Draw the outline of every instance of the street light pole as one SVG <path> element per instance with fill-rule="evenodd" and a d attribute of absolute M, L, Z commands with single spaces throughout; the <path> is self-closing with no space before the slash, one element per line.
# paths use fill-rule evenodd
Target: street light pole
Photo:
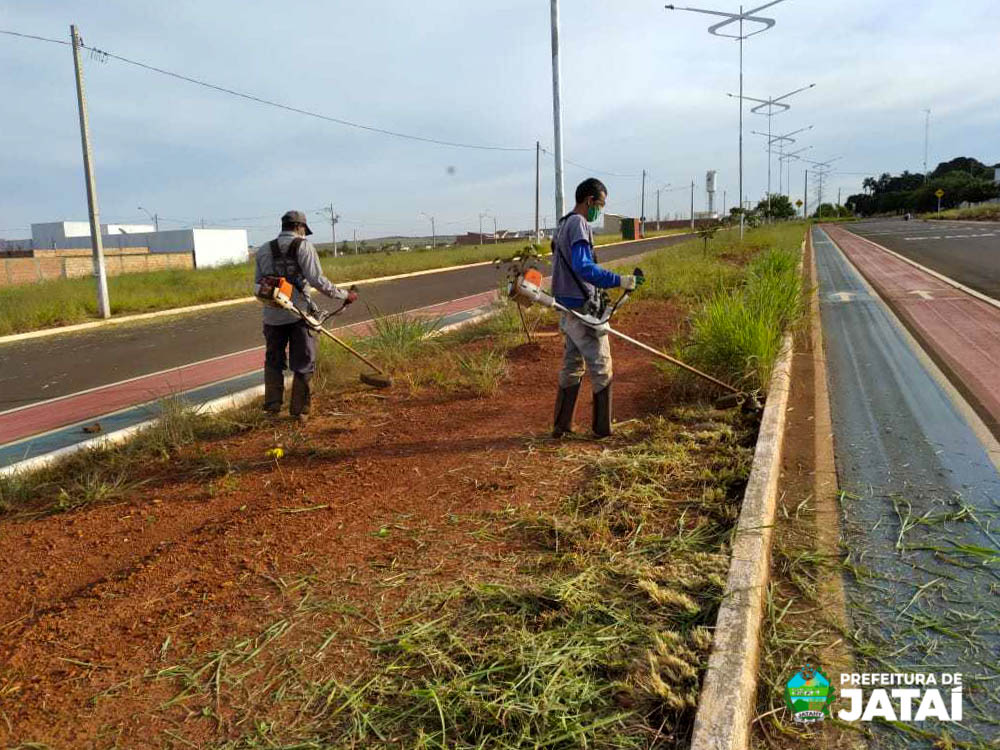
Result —
<path fill-rule="evenodd" d="M 738 39 L 739 44 L 739 195 L 742 201 L 743 193 L 743 44 L 745 39 L 768 30 L 776 24 L 775 19 L 754 15 L 760 11 L 784 1 L 785 0 L 772 0 L 764 5 L 745 11 L 741 4 L 739 13 L 731 13 L 692 7 L 677 7 L 672 4 L 664 6 L 670 10 L 681 10 L 722 17 L 726 19 L 709 27 L 708 32 L 716 36 Z M 736 35 L 719 32 L 731 23 L 739 23 L 739 31 Z M 762 27 L 744 35 L 744 21 L 760 24 Z M 744 218 L 741 211 L 740 218 L 740 239 L 743 240 L 744 232 Z"/>
<path fill-rule="evenodd" d="M 534 232 L 535 244 L 540 243 L 539 228 L 540 198 L 540 142 L 536 140 L 536 163 L 535 186 L 535 213 Z"/>
<path fill-rule="evenodd" d="M 561 95 L 560 71 L 561 67 L 559 52 L 559 5 L 558 0 L 551 0 L 550 8 L 551 14 L 551 34 L 553 98 L 555 184 L 555 203 L 557 220 L 564 215 L 563 164 Z"/>
<path fill-rule="evenodd" d="M 157 233 L 159 231 L 158 222 L 158 213 L 153 213 L 149 211 L 141 206 L 138 206 L 138 210 L 144 211 L 154 222 L 154 228 Z"/>
<path fill-rule="evenodd" d="M 645 185 L 647 172 L 643 168 L 642 173 L 641 204 L 640 215 L 641 228 L 640 232 L 643 237 L 645 236 Z"/>
<path fill-rule="evenodd" d="M 928 157 L 929 135 L 929 125 L 931 110 L 929 109 L 925 109 L 925 133 L 924 156 L 923 164 L 924 168 L 924 182 L 926 182 L 928 177 Z"/>
<path fill-rule="evenodd" d="M 791 106 L 783 101 L 800 92 L 813 88 L 816 84 L 810 84 L 777 97 L 765 99 L 745 96 L 740 92 L 739 99 L 756 102 L 757 106 L 751 108 L 751 113 L 756 114 L 766 115 L 768 119 L 768 161 L 767 196 L 768 213 L 770 218 L 772 185 L 771 181 L 772 169 L 772 145 L 774 141 L 772 134 L 772 122 L 773 116 L 789 110 Z"/>
<path fill-rule="evenodd" d="M 692 179 L 690 186 L 690 226 L 693 231 L 695 227 L 694 206 L 694 197 L 695 183 Z"/>

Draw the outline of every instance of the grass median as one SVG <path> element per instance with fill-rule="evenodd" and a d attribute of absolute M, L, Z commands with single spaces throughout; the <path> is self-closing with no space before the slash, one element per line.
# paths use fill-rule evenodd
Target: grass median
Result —
<path fill-rule="evenodd" d="M 253 264 L 249 262 L 210 269 L 194 270 L 175 269 L 113 276 L 108 279 L 112 315 L 139 314 L 246 297 L 252 293 Z M 0 336 L 80 323 L 98 319 L 94 278 L 61 279 L 0 288 Z M 489 261 L 500 255 L 512 253 L 523 241 L 400 252 L 384 252 L 321 258 L 324 271 L 333 282 L 339 284 L 367 279 Z M 621 241 L 619 235 L 597 235 L 596 240 L 599 245 Z M 685 230 L 666 230 L 648 236 L 664 236 Z"/>
<path fill-rule="evenodd" d="M 1000 203 L 987 205 L 976 206 L 960 209 L 951 209 L 934 213 L 921 214 L 918 218 L 926 220 L 954 220 L 1000 222 Z"/>

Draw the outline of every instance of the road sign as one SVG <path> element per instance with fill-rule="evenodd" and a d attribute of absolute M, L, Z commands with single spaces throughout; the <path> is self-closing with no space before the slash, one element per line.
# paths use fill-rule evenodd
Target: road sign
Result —
<path fill-rule="evenodd" d="M 800 199 L 798 200 L 797 200 L 795 204 L 797 207 L 801 207 L 803 205 L 803 201 Z"/>
<path fill-rule="evenodd" d="M 941 190 L 940 187 L 935 193 L 936 197 L 941 198 L 945 195 L 945 193 L 942 188 Z"/>

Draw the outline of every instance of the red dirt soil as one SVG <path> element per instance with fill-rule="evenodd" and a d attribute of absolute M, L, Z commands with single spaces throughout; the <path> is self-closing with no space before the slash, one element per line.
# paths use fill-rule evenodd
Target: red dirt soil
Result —
<path fill-rule="evenodd" d="M 178 729 L 180 719 L 158 709 L 177 692 L 176 685 L 143 676 L 268 626 L 282 607 L 282 598 L 272 580 L 317 572 L 331 580 L 351 580 L 350 597 L 374 605 L 390 605 L 407 592 L 387 592 L 374 583 L 373 569 L 415 559 L 429 574 L 410 586 L 440 585 L 487 573 L 502 545 L 471 536 L 469 523 L 449 523 L 450 513 L 466 518 L 516 505 L 539 503 L 539 484 L 560 495 L 573 488 L 545 472 L 560 444 L 548 439 L 562 337 L 550 336 L 511 352 L 509 372 L 495 398 L 456 395 L 430 388 L 412 392 L 402 386 L 375 394 L 360 391 L 317 398 L 313 419 L 298 439 L 288 422 L 214 444 L 234 461 L 255 466 L 214 482 L 152 482 L 133 492 L 127 500 L 28 520 L 0 520 L 0 553 L 5 572 L 0 587 L 0 744 L 46 743 L 53 747 L 164 747 L 172 743 L 162 732 L 169 728 L 200 744 L 220 737 L 213 721 Z M 620 421 L 663 411 L 662 379 L 646 354 L 614 340 L 616 419 Z M 679 307 L 663 302 L 640 302 L 616 319 L 623 331 L 656 345 L 667 347 L 684 323 Z M 589 427 L 590 398 L 585 387 L 576 413 L 579 427 Z M 339 666 L 349 677 L 365 654 L 342 652 Z M 283 444 L 288 454 L 278 461 L 266 461 L 267 450 Z M 402 528 L 428 528 L 430 536 L 415 542 Z M 94 697 L 117 685 L 113 697 Z"/>

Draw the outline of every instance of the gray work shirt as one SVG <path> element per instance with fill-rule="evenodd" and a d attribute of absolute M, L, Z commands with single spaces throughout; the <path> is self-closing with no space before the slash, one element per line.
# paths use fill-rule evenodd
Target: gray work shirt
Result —
<path fill-rule="evenodd" d="M 578 273 L 575 278 L 571 269 L 573 245 L 582 240 L 588 242 L 592 248 L 594 243 L 592 228 L 580 214 L 572 213 L 560 222 L 553 237 L 552 244 L 553 257 L 552 262 L 552 295 L 565 304 L 571 300 L 575 301 L 574 307 L 594 297 L 597 293 L 594 285 L 580 278 Z M 577 278 L 582 283 L 583 291 L 577 282 Z"/>
<path fill-rule="evenodd" d="M 297 254 L 298 263 L 304 277 L 311 286 L 332 299 L 342 300 L 349 296 L 347 292 L 336 287 L 323 274 L 316 249 L 309 241 L 304 239 L 300 244 Z M 270 247 L 270 240 L 258 248 L 255 255 L 255 293 L 262 277 L 276 274 Z M 299 318 L 292 312 L 265 304 L 263 311 L 263 323 L 270 325 L 281 325 L 298 322 Z M 282 231 L 277 238 L 279 248 L 284 252 L 297 235 L 290 231 Z M 302 292 L 294 288 L 292 300 L 295 305 L 304 311 L 308 310 L 308 300 Z"/>

